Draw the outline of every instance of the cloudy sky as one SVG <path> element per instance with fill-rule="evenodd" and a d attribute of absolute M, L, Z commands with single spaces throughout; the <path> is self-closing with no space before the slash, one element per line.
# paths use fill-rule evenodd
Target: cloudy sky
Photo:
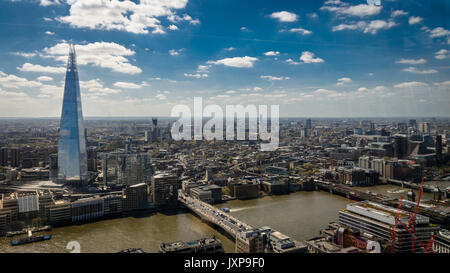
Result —
<path fill-rule="evenodd" d="M 450 116 L 450 49 L 449 2 L 445 0 L 382 0 L 380 5 L 368 4 L 377 1 L 321 0 L 301 1 L 218 0 L 0 0 L 0 117 L 56 117 L 60 115 L 65 68 L 69 43 L 76 44 L 84 116 L 169 116 L 173 106 L 177 104 L 191 104 L 195 96 L 201 96 L 205 104 L 280 104 L 280 115 L 286 117 L 329 117 Z"/>

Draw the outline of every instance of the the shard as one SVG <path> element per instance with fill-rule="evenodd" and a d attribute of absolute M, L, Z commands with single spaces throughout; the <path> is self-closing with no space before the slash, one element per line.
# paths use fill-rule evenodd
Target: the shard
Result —
<path fill-rule="evenodd" d="M 60 131 L 58 149 L 58 180 L 76 186 L 86 186 L 88 181 L 87 162 L 86 144 L 81 102 L 80 91 L 75 49 L 72 44 L 70 47 L 66 73 L 62 111 L 60 126 Z"/>

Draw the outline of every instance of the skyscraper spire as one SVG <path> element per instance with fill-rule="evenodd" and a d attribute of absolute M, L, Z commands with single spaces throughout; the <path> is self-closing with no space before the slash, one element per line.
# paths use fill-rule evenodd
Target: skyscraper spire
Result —
<path fill-rule="evenodd" d="M 75 49 L 75 45 L 69 45 L 69 54 L 66 73 L 64 93 L 60 126 L 60 132 L 58 148 L 58 179 L 62 181 L 80 186 L 86 186 L 88 181 L 86 145 L 81 102 L 80 91 Z"/>

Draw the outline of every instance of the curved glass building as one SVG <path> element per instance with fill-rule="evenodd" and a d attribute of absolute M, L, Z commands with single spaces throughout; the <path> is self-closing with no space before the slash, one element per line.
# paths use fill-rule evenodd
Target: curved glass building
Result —
<path fill-rule="evenodd" d="M 77 186 L 86 186 L 88 181 L 87 163 L 86 144 L 81 102 L 80 91 L 75 49 L 72 44 L 70 47 L 65 80 L 64 96 L 63 100 L 58 149 L 58 180 L 67 183 Z"/>

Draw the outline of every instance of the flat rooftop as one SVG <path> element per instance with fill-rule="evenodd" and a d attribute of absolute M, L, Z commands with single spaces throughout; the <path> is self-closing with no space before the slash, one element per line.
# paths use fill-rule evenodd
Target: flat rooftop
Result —
<path fill-rule="evenodd" d="M 403 210 L 399 210 L 385 205 L 369 201 L 364 201 L 362 202 L 347 204 L 346 208 L 347 210 L 356 214 L 364 216 L 378 221 L 384 223 L 391 225 L 395 225 L 395 218 L 398 212 L 399 216 L 399 220 L 404 223 L 409 222 L 409 213 Z M 429 218 L 421 215 L 417 214 L 416 219 L 416 224 L 429 224 Z"/>

